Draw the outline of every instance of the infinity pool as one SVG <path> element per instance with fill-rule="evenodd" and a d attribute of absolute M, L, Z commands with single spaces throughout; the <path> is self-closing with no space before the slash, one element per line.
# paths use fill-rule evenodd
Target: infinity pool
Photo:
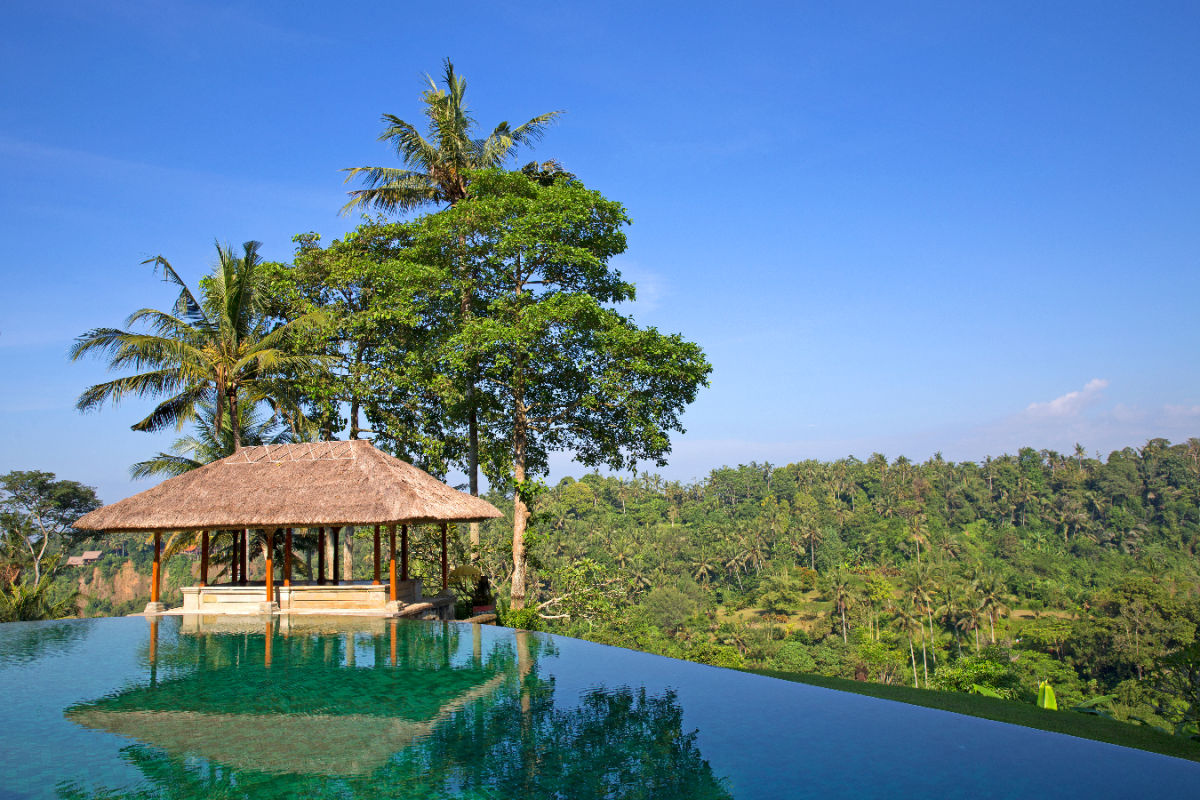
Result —
<path fill-rule="evenodd" d="M 128 618 L 0 625 L 0 798 L 581 798 L 1032 797 L 1196 796 L 1200 764 L 1101 743 L 546 635 L 455 623 L 399 622 L 362 618 L 256 619 L 173 617 L 156 621 Z"/>

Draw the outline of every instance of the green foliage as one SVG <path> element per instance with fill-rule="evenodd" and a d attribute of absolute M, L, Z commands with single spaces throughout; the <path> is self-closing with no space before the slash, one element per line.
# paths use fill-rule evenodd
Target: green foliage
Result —
<path fill-rule="evenodd" d="M 720 667 L 738 669 L 745 667 L 745 658 L 736 648 L 707 641 L 701 641 L 687 651 L 685 656 L 689 660 Z"/>
<path fill-rule="evenodd" d="M 984 693 L 973 687 L 982 687 L 1006 699 L 1016 699 L 1019 694 L 1019 680 L 1011 666 L 1011 662 L 999 651 L 990 649 L 980 656 L 970 655 L 939 665 L 934 673 L 932 681 L 934 687 L 946 691 L 973 691 L 977 693 Z"/>
<path fill-rule="evenodd" d="M 55 593 L 55 581 L 53 577 L 44 577 L 41 581 L 35 584 L 13 583 L 6 586 L 0 584 L 0 622 L 58 619 L 74 613 L 75 593 Z M 47 562 L 49 576 L 53 575 L 58 557 L 56 556 Z"/>
<path fill-rule="evenodd" d="M 1163 657 L 1156 666 L 1151 680 L 1153 686 L 1163 697 L 1157 704 L 1157 710 L 1161 716 L 1174 723 L 1176 733 L 1200 738 L 1200 642 L 1193 643 Z"/>
<path fill-rule="evenodd" d="M 497 611 L 498 623 L 506 627 L 534 631 L 542 629 L 542 620 L 536 608 L 511 609 L 498 607 Z"/>
<path fill-rule="evenodd" d="M 680 630 L 690 618 L 697 613 L 699 606 L 696 598 L 674 585 L 656 587 L 647 592 L 642 601 L 647 620 L 652 624 L 669 632 Z"/>
<path fill-rule="evenodd" d="M 795 570 L 786 570 L 779 573 L 765 576 L 762 582 L 759 598 L 760 605 L 768 611 L 780 614 L 790 614 L 797 610 L 804 599 L 806 585 L 811 589 L 811 577 L 806 582 L 805 577 Z M 811 570 L 802 570 L 802 572 L 811 572 Z"/>
<path fill-rule="evenodd" d="M 50 619 L 65 616 L 74 611 L 75 592 L 66 581 L 59 583 L 55 581 L 69 549 L 87 540 L 89 535 L 72 528 L 77 518 L 101 505 L 94 489 L 70 480 L 59 480 L 53 473 L 37 471 L 13 471 L 0 476 L 0 621 Z"/>

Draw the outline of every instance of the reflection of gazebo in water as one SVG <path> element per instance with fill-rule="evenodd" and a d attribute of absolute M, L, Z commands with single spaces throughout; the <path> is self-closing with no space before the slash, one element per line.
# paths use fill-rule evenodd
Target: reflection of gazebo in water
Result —
<path fill-rule="evenodd" d="M 460 629 L 377 621 L 389 627 L 390 637 L 374 635 L 374 664 L 353 663 L 353 639 L 337 632 L 289 637 L 273 633 L 269 622 L 265 636 L 205 635 L 188 643 L 202 669 L 133 688 L 67 709 L 66 717 L 83 726 L 139 740 L 175 757 L 200 756 L 222 767 L 273 774 L 368 775 L 383 766 L 393 754 L 426 737 L 454 712 L 492 695 L 513 674 L 506 664 L 486 663 L 479 655 L 465 663 L 451 664 L 449 637 Z M 330 646 L 348 642 L 341 653 Z"/>
<path fill-rule="evenodd" d="M 184 589 L 184 613 L 250 613 L 373 609 L 395 613 L 434 611 L 440 615 L 453 614 L 446 597 L 430 605 L 422 602 L 420 581 L 410 580 L 408 568 L 409 525 L 440 524 L 442 590 L 448 588 L 447 524 L 480 521 L 502 516 L 490 503 L 451 488 L 423 471 L 376 449 L 368 440 L 245 447 L 235 454 L 166 481 L 153 488 L 85 515 L 75 525 L 78 529 L 113 532 L 146 532 L 155 535 L 150 614 L 166 610 L 159 601 L 161 533 L 177 531 L 201 531 L 199 586 Z M 339 534 L 343 527 L 374 526 L 374 580 L 344 583 L 338 577 Z M 318 580 L 292 581 L 294 528 L 318 529 Z M 208 586 L 210 532 L 231 531 L 234 539 L 229 584 Z M 265 539 L 265 578 L 262 584 L 248 584 L 249 530 L 262 529 Z M 387 527 L 389 542 L 389 579 L 386 591 L 380 579 L 380 527 Z M 276 587 L 273 559 L 277 535 L 283 537 L 282 585 Z M 326 578 L 325 542 L 327 530 L 333 545 L 333 576 Z M 397 577 L 397 527 L 400 531 L 399 573 Z"/>

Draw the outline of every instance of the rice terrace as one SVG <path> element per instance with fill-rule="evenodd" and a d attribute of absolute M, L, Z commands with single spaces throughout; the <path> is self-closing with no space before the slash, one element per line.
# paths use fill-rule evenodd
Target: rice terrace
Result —
<path fill-rule="evenodd" d="M 1188 797 L 1200 783 L 1200 373 L 1196 373 L 1200 190 L 1198 10 L 1186 4 L 837 6 L 797 3 L 325 8 L 215 2 L 18 3 L 2 35 L 10 65 L 0 135 L 10 227 L 0 349 L 0 798 L 585 798 Z"/>

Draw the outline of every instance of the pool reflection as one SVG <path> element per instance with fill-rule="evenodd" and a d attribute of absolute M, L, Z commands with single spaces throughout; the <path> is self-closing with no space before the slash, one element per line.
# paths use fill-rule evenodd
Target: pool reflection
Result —
<path fill-rule="evenodd" d="M 655 695 L 642 689 L 595 688 L 578 697 L 556 697 L 554 681 L 539 674 L 539 660 L 554 656 L 550 637 L 472 625 L 312 618 L 299 621 L 196 625 L 177 630 L 178 622 L 155 623 L 145 643 L 146 681 L 66 710 L 66 717 L 79 725 L 136 740 L 121 755 L 143 775 L 144 784 L 127 793 L 73 783 L 58 786 L 61 797 L 498 797 L 729 798 L 698 750 L 695 732 L 684 732 L 680 704 L 672 692 Z M 160 636 L 159 624 L 177 627 Z"/>

